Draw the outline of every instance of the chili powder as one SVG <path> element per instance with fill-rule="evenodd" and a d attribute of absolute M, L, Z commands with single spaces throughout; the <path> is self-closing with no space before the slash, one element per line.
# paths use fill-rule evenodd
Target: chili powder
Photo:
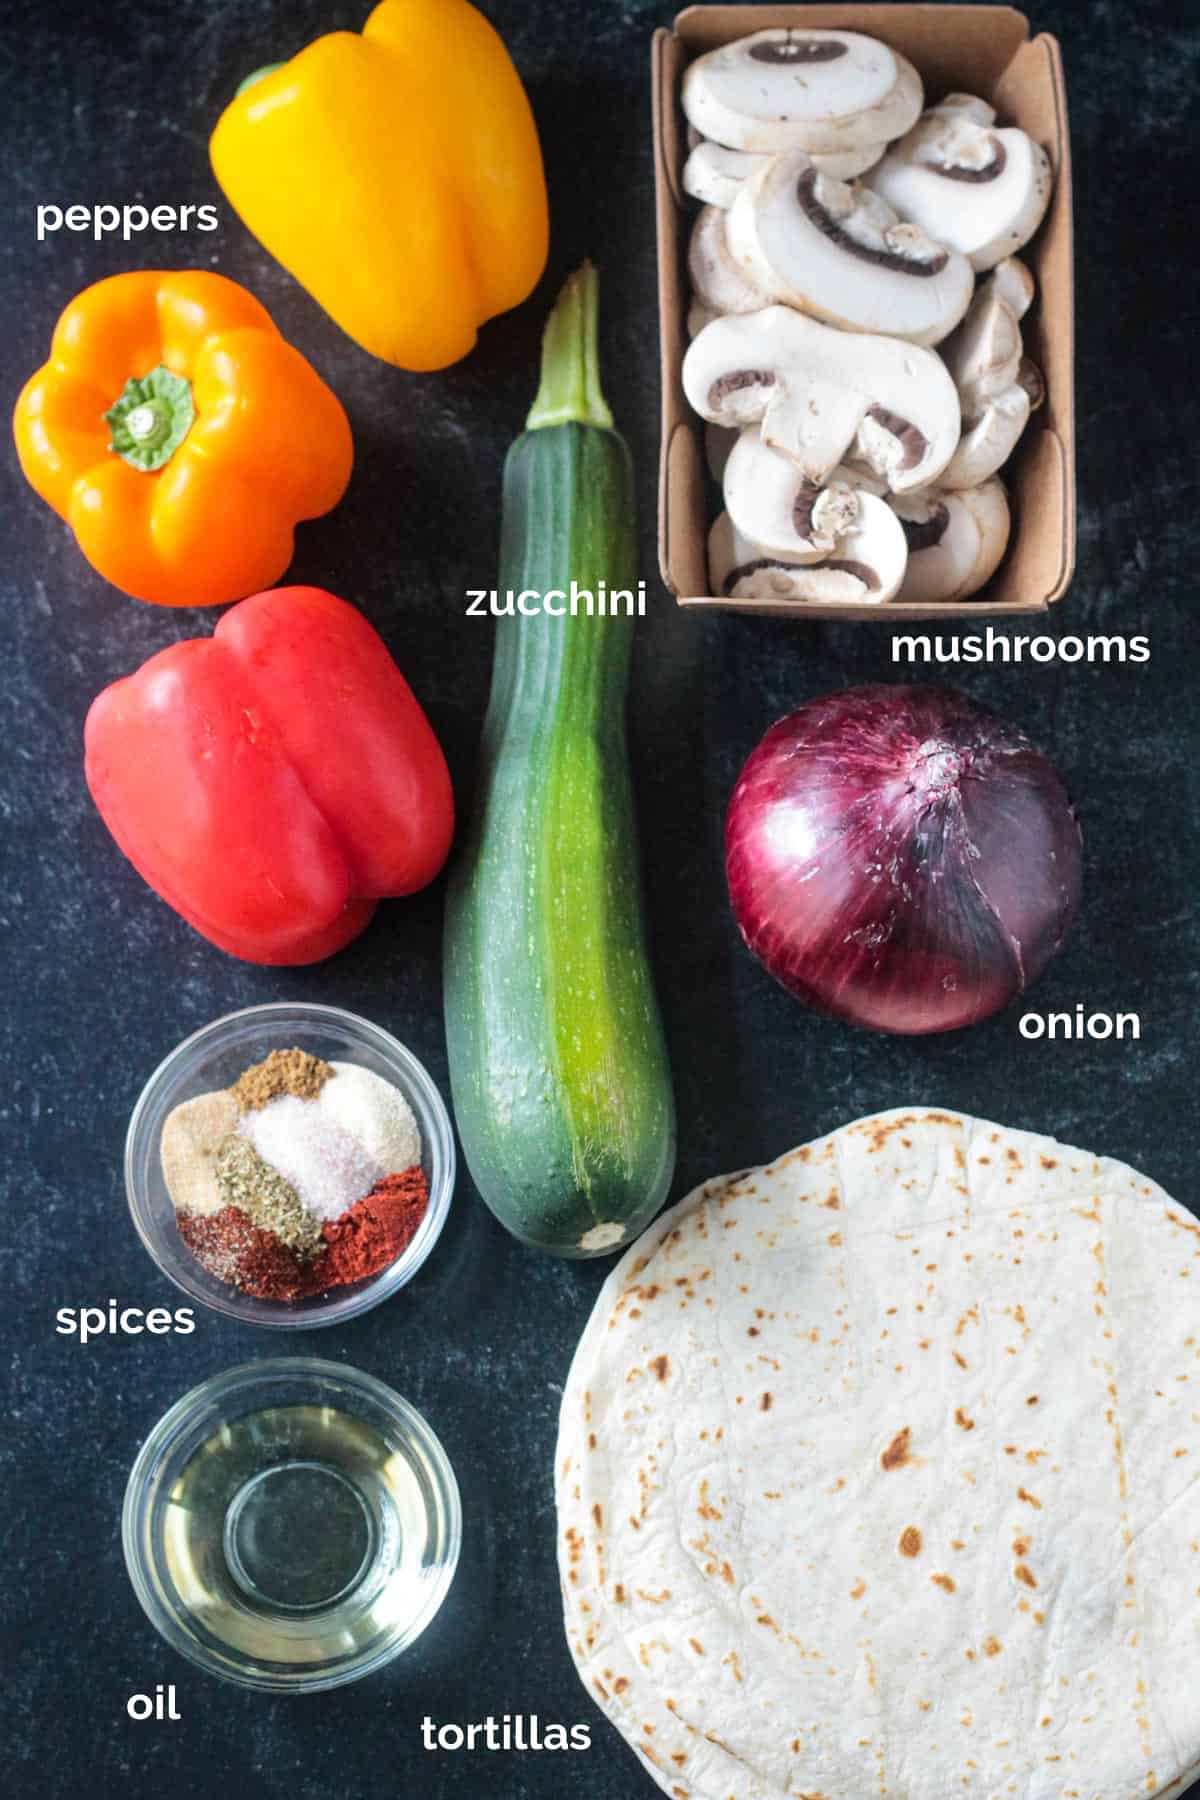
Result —
<path fill-rule="evenodd" d="M 385 1176 L 340 1218 L 325 1224 L 321 1232 L 327 1246 L 313 1264 L 312 1275 L 321 1288 L 344 1285 L 371 1276 L 395 1261 L 414 1236 L 428 1207 L 428 1187 L 421 1166 Z"/>

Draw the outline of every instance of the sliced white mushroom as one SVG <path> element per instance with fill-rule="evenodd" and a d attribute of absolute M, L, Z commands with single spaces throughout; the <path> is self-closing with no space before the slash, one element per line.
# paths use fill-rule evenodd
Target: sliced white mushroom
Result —
<path fill-rule="evenodd" d="M 1012 256 L 1005 259 L 996 265 L 988 279 L 987 286 L 1010 307 L 1018 321 L 1025 316 L 1035 297 L 1036 287 L 1033 275 L 1028 268 L 1018 257 Z"/>
<path fill-rule="evenodd" d="M 779 155 L 744 182 L 727 216 L 726 247 L 756 287 L 814 316 L 847 329 L 889 334 L 923 344 L 934 344 L 945 338 L 967 311 L 975 280 L 967 258 L 932 241 L 913 225 L 902 221 L 874 192 L 820 173 L 804 151 Z"/>
<path fill-rule="evenodd" d="M 989 282 L 980 290 L 962 323 L 941 347 L 941 355 L 957 388 L 962 412 L 967 419 L 979 416 L 986 403 L 1017 382 L 1023 354 L 1021 333 L 1017 316 Z"/>
<path fill-rule="evenodd" d="M 1029 398 L 1031 412 L 1038 410 L 1046 401 L 1046 385 L 1041 370 L 1029 357 L 1022 357 L 1017 379 L 1019 384 L 1025 391 Z"/>
<path fill-rule="evenodd" d="M 944 488 L 961 489 L 978 486 L 999 470 L 1012 454 L 1028 421 L 1031 407 L 1029 392 L 1017 383 L 988 402 L 979 417 L 965 419 L 959 445 L 938 479 L 938 485 Z"/>
<path fill-rule="evenodd" d="M 1014 449 L 1034 405 L 1039 404 L 1045 392 L 1039 370 L 1024 354 L 1018 314 L 1005 295 L 1011 293 L 1019 306 L 1026 304 L 1026 289 L 1015 273 L 1024 267 L 1012 259 L 980 287 L 964 321 L 940 349 L 957 390 L 963 422 L 961 441 L 941 480 L 941 485 L 958 489 L 976 485 L 995 473 Z"/>
<path fill-rule="evenodd" d="M 727 512 L 719 515 L 709 534 L 709 570 L 713 593 L 725 597 L 782 599 L 839 604 L 851 602 L 883 603 L 894 597 L 902 581 L 907 554 L 903 530 L 884 502 L 874 502 L 891 520 L 886 525 L 874 510 L 843 535 L 835 557 L 802 565 L 771 555 L 738 532 Z"/>
<path fill-rule="evenodd" d="M 868 184 L 903 216 L 946 245 L 968 256 L 976 271 L 988 270 L 1020 249 L 1036 232 L 1048 205 L 1053 182 L 1047 153 L 1025 132 L 1015 127 L 996 128 L 994 109 L 973 96 L 952 95 L 929 111 L 869 174 Z"/>
<path fill-rule="evenodd" d="M 965 599 L 979 590 L 996 570 L 1008 543 L 1011 515 L 1002 482 L 992 478 L 978 486 L 957 491 L 935 490 L 895 498 L 891 503 L 907 538 L 908 562 L 898 597 L 903 603 L 950 602 Z"/>
<path fill-rule="evenodd" d="M 723 483 L 725 469 L 730 453 L 740 434 L 735 428 L 705 423 L 705 453 L 708 470 L 714 482 L 719 486 Z"/>
<path fill-rule="evenodd" d="M 907 132 L 920 114 L 923 92 L 920 77 L 906 58 L 876 40 L 854 32 L 824 29 L 770 28 L 739 39 L 696 59 L 684 73 L 682 104 L 690 123 L 708 139 L 735 149 L 770 152 L 796 147 L 823 152 L 840 153 L 892 140 Z"/>
<path fill-rule="evenodd" d="M 737 427 L 761 422 L 764 441 L 789 456 L 810 479 L 821 484 L 840 462 L 862 463 L 894 492 L 908 491 L 937 481 L 958 442 L 960 417 L 957 394 L 944 364 L 934 352 L 891 338 L 839 332 L 785 306 L 771 306 L 752 314 L 716 319 L 693 340 L 683 360 L 684 392 L 695 411 L 714 424 Z"/>
<path fill-rule="evenodd" d="M 688 267 L 694 299 L 716 315 L 744 313 L 760 309 L 778 296 L 757 284 L 730 254 L 726 236 L 727 213 L 716 206 L 705 206 L 699 213 L 694 224 L 689 246 Z"/>
<path fill-rule="evenodd" d="M 727 209 L 731 206 L 743 182 L 768 162 L 773 153 L 736 150 L 702 139 L 692 150 L 683 168 L 682 185 L 686 192 L 704 203 Z M 888 147 L 885 141 L 842 152 L 810 153 L 814 163 L 823 173 L 843 179 L 851 179 L 867 171 L 877 163 Z"/>
<path fill-rule="evenodd" d="M 726 509 L 739 535 L 758 545 L 763 553 L 798 562 L 819 561 L 840 555 L 842 542 L 851 532 L 870 531 L 884 541 L 894 534 L 895 515 L 849 468 L 838 466 L 821 483 L 807 478 L 791 459 L 764 442 L 757 426 L 744 427 L 728 456 L 722 480 Z"/>

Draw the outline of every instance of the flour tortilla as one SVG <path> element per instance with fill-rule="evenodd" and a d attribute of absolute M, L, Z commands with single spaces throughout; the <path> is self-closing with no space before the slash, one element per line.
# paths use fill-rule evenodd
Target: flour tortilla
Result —
<path fill-rule="evenodd" d="M 863 1800 L 878 1793 L 894 1800 L 1125 1800 L 1180 1791 L 1200 1770 L 1200 1225 L 1155 1185 L 1122 1164 L 958 1114 L 914 1108 L 863 1119 L 760 1169 L 708 1183 L 667 1214 L 624 1256 L 604 1287 L 579 1346 L 564 1395 L 556 1469 L 560 1561 L 569 1641 L 584 1682 L 664 1791 L 680 1800 Z"/>

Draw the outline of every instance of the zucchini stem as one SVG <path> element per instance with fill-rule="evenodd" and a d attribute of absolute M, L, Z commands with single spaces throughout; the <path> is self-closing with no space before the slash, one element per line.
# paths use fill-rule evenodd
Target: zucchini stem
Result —
<path fill-rule="evenodd" d="M 572 422 L 613 429 L 613 419 L 600 387 L 598 340 L 598 276 L 594 265 L 587 261 L 567 281 L 549 317 L 543 337 L 540 386 L 526 421 L 527 431 Z"/>

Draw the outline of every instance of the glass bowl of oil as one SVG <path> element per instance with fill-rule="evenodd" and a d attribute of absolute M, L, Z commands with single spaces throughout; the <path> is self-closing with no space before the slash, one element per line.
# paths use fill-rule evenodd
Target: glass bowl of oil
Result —
<path fill-rule="evenodd" d="M 453 1580 L 461 1545 L 461 1502 L 453 1470 L 437 1437 L 419 1412 L 382 1382 L 347 1365 L 311 1358 L 277 1358 L 226 1370 L 183 1396 L 155 1425 L 135 1461 L 126 1490 L 121 1530 L 126 1566 L 139 1602 L 162 1638 L 201 1669 L 246 1687 L 288 1693 L 329 1689 L 358 1679 L 385 1665 L 412 1644 L 435 1616 Z"/>
<path fill-rule="evenodd" d="M 394 1295 L 414 1277 L 434 1248 L 448 1215 L 456 1178 L 455 1140 L 448 1111 L 427 1069 L 404 1045 L 371 1021 L 336 1007 L 306 1002 L 274 1002 L 254 1006 L 213 1021 L 180 1043 L 150 1076 L 132 1113 L 125 1145 L 125 1184 L 131 1216 L 141 1241 L 162 1273 L 194 1300 L 245 1323 L 277 1329 L 310 1329 L 343 1323 Z M 278 1049 L 291 1048 L 364 1067 L 389 1082 L 408 1101 L 419 1130 L 428 1204 L 418 1229 L 399 1256 L 377 1274 L 319 1295 L 288 1301 L 259 1298 L 217 1278 L 194 1258 L 181 1237 L 161 1161 L 162 1129 L 173 1107 L 202 1093 L 229 1086 L 248 1067 Z"/>

